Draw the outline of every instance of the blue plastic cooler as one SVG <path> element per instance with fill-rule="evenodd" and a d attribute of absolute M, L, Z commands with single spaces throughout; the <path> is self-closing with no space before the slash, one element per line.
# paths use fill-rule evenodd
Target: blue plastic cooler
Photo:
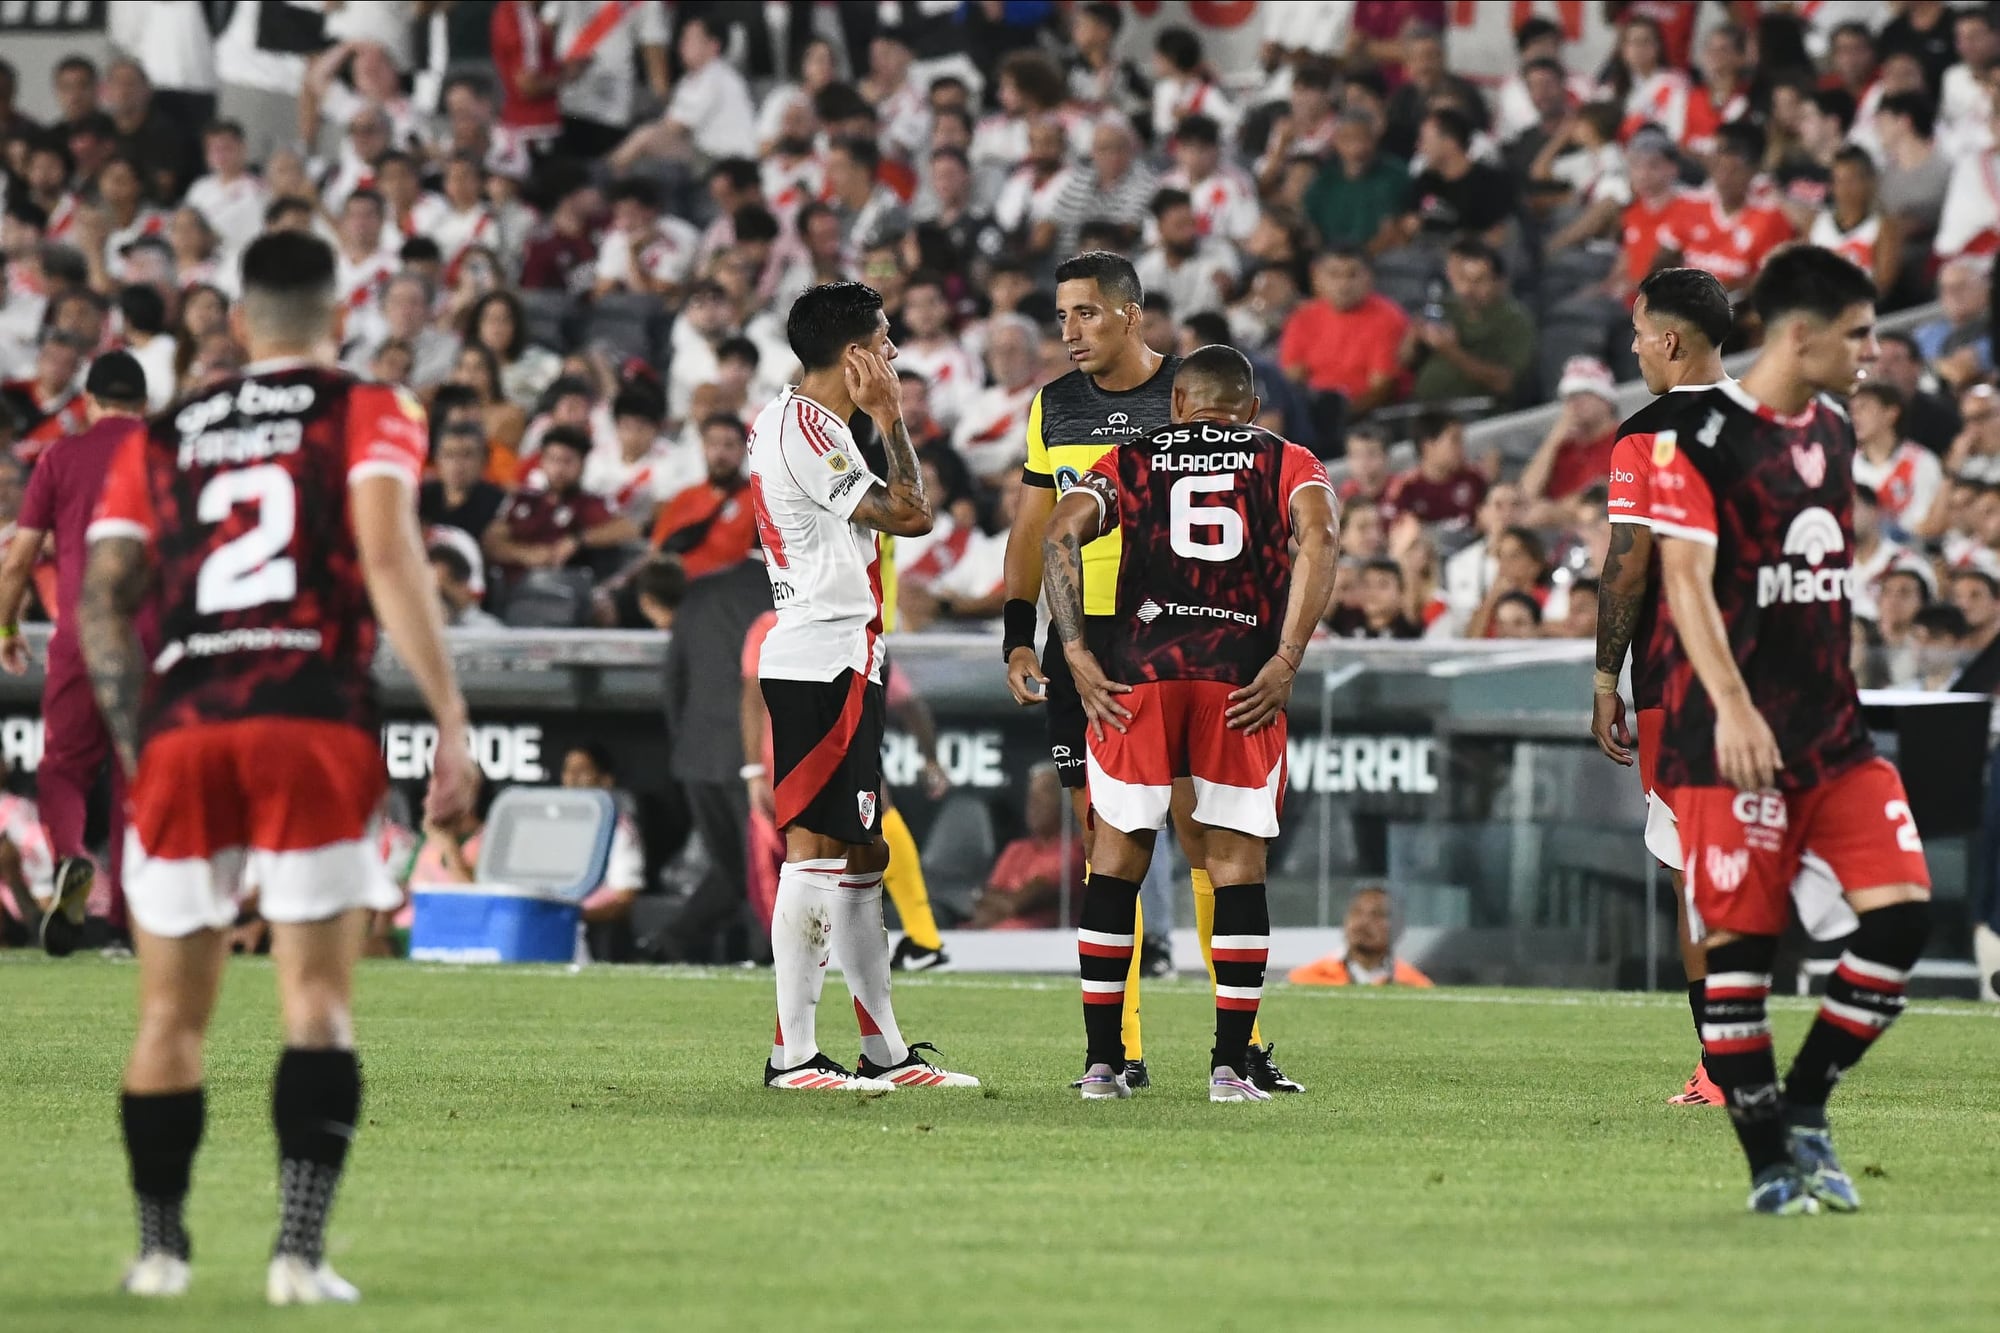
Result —
<path fill-rule="evenodd" d="M 603 880 L 617 817 L 616 806 L 605 791 L 556 788 L 510 788 L 496 799 L 487 818 L 474 883 L 462 885 L 427 885 L 415 891 L 409 954 L 419 960 L 473 963 L 514 962 L 567 962 L 575 958 L 582 900 Z"/>

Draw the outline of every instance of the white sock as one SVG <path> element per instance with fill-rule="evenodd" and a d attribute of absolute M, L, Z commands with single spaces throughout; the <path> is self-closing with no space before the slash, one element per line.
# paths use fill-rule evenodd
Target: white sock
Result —
<path fill-rule="evenodd" d="M 772 919 L 771 940 L 778 1015 L 771 1060 L 780 1069 L 792 1069 L 818 1055 L 815 1012 L 824 980 L 834 918 L 835 888 L 844 872 L 844 861 L 836 858 L 785 863 L 781 868 Z"/>
<path fill-rule="evenodd" d="M 833 950 L 855 1002 L 863 1055 L 878 1065 L 894 1065 L 907 1057 L 908 1051 L 897 1026 L 890 998 L 891 949 L 881 913 L 882 871 L 867 873 L 850 872 L 841 877 L 833 896 Z"/>

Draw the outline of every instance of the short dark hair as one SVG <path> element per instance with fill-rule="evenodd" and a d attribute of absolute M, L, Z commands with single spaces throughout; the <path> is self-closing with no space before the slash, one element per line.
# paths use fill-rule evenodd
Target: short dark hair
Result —
<path fill-rule="evenodd" d="M 1212 343 L 1196 349 L 1182 360 L 1175 377 L 1175 388 L 1186 386 L 1191 393 L 1198 392 L 1204 399 L 1218 403 L 1248 403 L 1255 396 L 1255 373 L 1247 357 L 1239 350 L 1224 343 Z"/>
<path fill-rule="evenodd" d="M 1865 148 L 1849 143 L 1834 154 L 1832 161 L 1834 167 L 1845 165 L 1858 167 L 1871 177 L 1876 177 L 1879 173 L 1873 157 Z"/>
<path fill-rule="evenodd" d="M 1907 400 L 1899 388 L 1883 379 L 1867 379 L 1853 389 L 1852 397 L 1866 396 L 1876 401 L 1883 407 L 1897 414 L 1899 421 L 1907 406 Z"/>
<path fill-rule="evenodd" d="M 699 423 L 700 432 L 704 437 L 711 428 L 721 427 L 733 431 L 740 441 L 747 442 L 748 431 L 740 418 L 726 412 L 710 414 Z"/>
<path fill-rule="evenodd" d="M 1567 76 L 1563 66 L 1559 61 L 1546 57 L 1541 57 L 1526 62 L 1522 67 L 1522 75 L 1537 71 L 1549 74 L 1561 81 L 1566 80 Z"/>
<path fill-rule="evenodd" d="M 649 598 L 670 609 L 678 607 L 684 596 L 688 582 L 686 571 L 680 556 L 669 553 L 662 553 L 654 556 L 641 566 L 634 580 L 635 594 L 641 598 Z"/>
<path fill-rule="evenodd" d="M 244 249 L 241 261 L 242 286 L 246 295 L 255 292 L 278 298 L 309 296 L 330 299 L 335 280 L 336 264 L 333 248 L 315 234 L 280 231 L 259 236 Z"/>
<path fill-rule="evenodd" d="M 363 186 L 352 191 L 342 203 L 342 212 L 355 203 L 372 203 L 378 211 L 386 213 L 387 207 L 385 198 L 379 191 L 370 186 Z"/>
<path fill-rule="evenodd" d="M 731 214 L 731 221 L 737 243 L 774 242 L 781 236 L 781 226 L 773 212 L 763 205 L 754 203 L 740 206 Z"/>
<path fill-rule="evenodd" d="M 1418 416 L 1414 424 L 1413 435 L 1416 444 L 1420 448 L 1442 437 L 1450 430 L 1463 424 L 1461 418 L 1448 412 L 1425 412 Z"/>
<path fill-rule="evenodd" d="M 35 203 L 24 191 L 16 190 L 9 194 L 6 205 L 6 216 L 38 232 L 46 232 L 49 220 L 47 211 Z"/>
<path fill-rule="evenodd" d="M 640 419 L 657 425 L 666 419 L 666 407 L 657 391 L 643 387 L 624 387 L 618 392 L 612 402 L 611 413 L 614 420 L 629 417 Z"/>
<path fill-rule="evenodd" d="M 246 139 L 245 131 L 240 123 L 232 119 L 219 118 L 206 123 L 201 134 L 204 139 L 212 137 L 230 137 L 242 141 Z"/>
<path fill-rule="evenodd" d="M 1876 40 L 1868 25 L 1862 22 L 1850 20 L 1837 25 L 1829 35 L 1828 42 L 1829 46 L 1843 36 L 1858 36 L 1873 50 L 1876 46 Z"/>
<path fill-rule="evenodd" d="M 58 62 L 53 72 L 55 76 L 78 70 L 85 72 L 94 80 L 98 78 L 99 72 L 95 63 L 82 55 L 72 54 Z"/>
<path fill-rule="evenodd" d="M 1109 304 L 1117 309 L 1129 304 L 1143 305 L 1145 295 L 1143 286 L 1131 261 L 1123 255 L 1103 250 L 1087 250 L 1072 256 L 1058 265 L 1054 275 L 1057 284 L 1072 281 L 1094 281 Z"/>
<path fill-rule="evenodd" d="M 1213 117 L 1199 113 L 1184 116 L 1175 127 L 1174 137 L 1177 142 L 1192 143 L 1216 148 L 1221 142 L 1221 132 L 1219 124 Z"/>
<path fill-rule="evenodd" d="M 549 448 L 558 447 L 572 450 L 581 458 L 587 457 L 591 449 L 591 440 L 583 428 L 567 425 L 550 426 L 544 433 L 541 442 L 541 451 L 545 453 Z"/>
<path fill-rule="evenodd" d="M 1928 140 L 1934 136 L 1937 116 L 1936 103 L 1926 94 L 1917 90 L 1887 94 L 1879 103 L 1878 114 L 1896 114 L 1910 120 L 1912 131 L 1919 139 Z M 1986 21 L 1986 15 L 1975 12 L 1961 12 L 1960 17 L 1976 16 Z"/>
<path fill-rule="evenodd" d="M 608 750 L 597 742 L 571 744 L 565 751 L 565 761 L 570 754 L 582 754 L 602 776 L 615 780 L 618 776 L 616 764 Z"/>
<path fill-rule="evenodd" d="M 1123 20 L 1119 6 L 1099 0 L 1092 0 L 1092 2 L 1078 5 L 1076 9 L 1076 15 L 1090 17 L 1105 27 L 1115 36 L 1122 30 Z"/>
<path fill-rule="evenodd" d="M 1198 347 L 1219 344 L 1228 344 L 1232 338 L 1227 318 L 1217 310 L 1205 310 L 1191 314 L 1182 320 L 1182 327 L 1194 335 Z"/>
<path fill-rule="evenodd" d="M 717 160 L 710 168 L 707 179 L 724 178 L 734 188 L 744 190 L 761 188 L 761 171 L 756 161 L 742 157 L 729 157 Z"/>
<path fill-rule="evenodd" d="M 1843 135 L 1851 128 L 1857 114 L 1856 100 L 1845 88 L 1819 88 L 1810 98 L 1821 114 L 1834 118 L 1839 124 Z"/>
<path fill-rule="evenodd" d="M 1524 526 L 1511 526 L 1504 529 L 1501 536 L 1514 538 L 1533 559 L 1546 566 L 1547 561 L 1547 548 L 1541 537 L 1534 529 Z"/>
<path fill-rule="evenodd" d="M 1726 123 L 1717 129 L 1714 136 L 1714 152 L 1727 153 L 1753 165 L 1762 158 L 1765 142 L 1763 134 L 1753 125 L 1741 120 Z"/>
<path fill-rule="evenodd" d="M 1448 254 L 1462 259 L 1483 262 L 1491 267 L 1496 277 L 1506 277 L 1505 263 L 1497 250 L 1476 236 L 1464 235 L 1454 240 L 1448 250 Z"/>
<path fill-rule="evenodd" d="M 715 347 L 715 355 L 718 362 L 734 359 L 747 360 L 753 369 L 761 363 L 761 352 L 754 341 L 741 335 L 735 335 L 724 339 Z"/>
<path fill-rule="evenodd" d="M 430 546 L 426 552 L 429 563 L 444 566 L 446 574 L 456 583 L 469 583 L 472 576 L 472 566 L 463 552 L 449 542 L 439 542 Z"/>
<path fill-rule="evenodd" d="M 1598 597 L 1601 593 L 1601 581 L 1593 577 L 1586 577 L 1575 580 L 1570 586 L 1570 595 L 1573 597 L 1581 593 L 1586 593 L 1593 597 Z"/>
<path fill-rule="evenodd" d="M 955 146 L 947 145 L 930 149 L 929 159 L 934 162 L 941 158 L 953 161 L 962 168 L 970 169 L 969 157 L 965 151 Z"/>
<path fill-rule="evenodd" d="M 1439 106 L 1431 109 L 1425 116 L 1425 120 L 1435 125 L 1437 129 L 1458 144 L 1461 149 L 1467 148 L 1471 143 L 1475 130 L 1474 122 L 1463 112 L 1453 107 Z"/>
<path fill-rule="evenodd" d="M 1385 574 L 1394 578 L 1400 588 L 1405 582 L 1405 574 L 1400 562 L 1384 555 L 1370 558 L 1361 563 L 1360 572 L 1364 574 L 1370 573 Z"/>
<path fill-rule="evenodd" d="M 398 251 L 398 258 L 405 266 L 420 263 L 443 263 L 443 253 L 436 240 L 426 234 L 408 237 Z"/>
<path fill-rule="evenodd" d="M 830 147 L 845 153 L 857 164 L 872 174 L 879 167 L 882 155 L 879 143 L 876 139 L 861 135 L 848 135 L 836 139 Z"/>
<path fill-rule="evenodd" d="M 1727 292 L 1713 275 L 1704 269 L 1677 267 L 1655 271 L 1638 284 L 1637 294 L 1647 300 L 1649 313 L 1657 317 L 1675 320 L 1692 328 L 1714 347 L 1720 347 L 1733 329 L 1734 317 Z"/>
<path fill-rule="evenodd" d="M 1163 28 L 1156 37 L 1154 47 L 1155 52 L 1166 59 L 1169 64 L 1182 73 L 1192 72 L 1200 65 L 1202 48 L 1199 38 L 1188 28 L 1178 25 Z"/>
<path fill-rule="evenodd" d="M 1539 625 L 1543 622 L 1543 609 L 1541 603 L 1533 596 L 1523 591 L 1511 591 L 1498 598 L 1494 604 L 1495 619 L 1499 609 L 1510 604 L 1523 606 L 1528 612 L 1534 624 Z"/>
<path fill-rule="evenodd" d="M 806 371 L 825 369 L 838 364 L 848 346 L 871 339 L 877 330 L 883 306 L 880 292 L 856 282 L 834 282 L 810 288 L 795 301 L 787 320 L 787 340 Z"/>
<path fill-rule="evenodd" d="M 657 183 L 645 177 L 625 177 L 613 182 L 606 192 L 607 203 L 614 206 L 619 203 L 630 202 L 652 211 L 658 211 L 661 207 L 661 192 Z"/>
<path fill-rule="evenodd" d="M 1515 30 L 1515 41 L 1517 52 L 1524 50 L 1534 43 L 1551 38 L 1562 41 L 1565 35 L 1561 26 L 1548 18 L 1538 15 L 1533 15 L 1523 21 Z"/>
<path fill-rule="evenodd" d="M 412 155 L 399 149 L 391 149 L 376 160 L 374 175 L 379 179 L 384 170 L 393 165 L 408 166 L 414 172 L 419 171 L 418 163 Z"/>
<path fill-rule="evenodd" d="M 1927 634 L 1958 640 L 1965 638 L 1970 632 L 1970 625 L 1963 611 L 1957 605 L 1947 602 L 1933 602 L 1928 599 L 1928 588 L 1925 586 L 1926 602 L 1916 613 L 1912 620 L 1912 629 L 1923 629 Z M 1922 584 L 1921 578 L 1910 571 L 1892 569 L 1890 573 L 1906 573 Z"/>
<path fill-rule="evenodd" d="M 1067 85 L 1061 67 L 1046 53 L 1033 49 L 1022 49 L 1011 52 L 1000 61 L 998 75 L 1011 80 L 1024 99 L 1037 109 L 1050 110 L 1060 106 L 1067 94 Z"/>
<path fill-rule="evenodd" d="M 1808 244 L 1792 246 L 1773 255 L 1755 280 L 1748 301 L 1767 328 L 1786 315 L 1803 314 L 1823 322 L 1833 320 L 1852 306 L 1874 302 L 1879 294 L 1871 277 L 1850 261 L 1828 249 Z"/>
<path fill-rule="evenodd" d="M 1168 187 L 1156 191 L 1149 203 L 1149 210 L 1155 219 L 1161 218 L 1168 212 L 1177 207 L 1185 207 L 1192 208 L 1192 198 L 1186 190 Z"/>
<path fill-rule="evenodd" d="M 142 284 L 128 284 L 119 289 L 116 298 L 117 307 L 128 330 L 152 336 L 165 332 L 167 325 L 167 312 L 165 300 L 154 287 Z"/>
<path fill-rule="evenodd" d="M 1877 342 L 1881 345 L 1893 344 L 1899 346 L 1921 367 L 1925 363 L 1925 358 L 1918 344 L 1909 333 L 1899 330 L 1891 330 L 1877 333 Z"/>
<path fill-rule="evenodd" d="M 1302 87 L 1330 93 L 1339 77 L 1336 68 L 1329 60 L 1316 56 L 1300 61 L 1294 68 L 1293 87 Z"/>

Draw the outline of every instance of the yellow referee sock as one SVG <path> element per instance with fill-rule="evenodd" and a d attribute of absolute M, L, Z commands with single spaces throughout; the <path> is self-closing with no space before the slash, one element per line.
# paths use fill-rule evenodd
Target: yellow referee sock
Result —
<path fill-rule="evenodd" d="M 1144 938 L 1143 905 L 1135 902 L 1134 923 L 1134 948 L 1128 974 L 1122 1010 L 1121 1035 L 1127 1060 L 1140 1060 L 1144 1058 L 1139 1014 L 1142 947 L 1137 947 Z"/>
<path fill-rule="evenodd" d="M 1215 888 L 1206 869 L 1191 868 L 1190 877 L 1194 899 L 1195 919 L 1198 939 L 1212 988 L 1217 984 L 1212 954 L 1215 914 Z M 1253 1044 L 1262 1045 L 1260 1026 L 1253 1021 L 1251 1040 Z"/>
<path fill-rule="evenodd" d="M 942 947 L 942 941 L 932 910 L 916 844 L 900 810 L 892 806 L 883 815 L 881 833 L 890 851 L 890 860 L 883 876 L 883 886 L 895 904 L 905 934 L 920 948 L 933 951 Z"/>

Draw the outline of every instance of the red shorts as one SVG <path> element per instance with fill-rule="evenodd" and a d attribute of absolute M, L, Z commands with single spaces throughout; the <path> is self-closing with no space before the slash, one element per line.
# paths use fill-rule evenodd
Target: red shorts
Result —
<path fill-rule="evenodd" d="M 1676 829 L 1671 790 L 1661 786 L 1657 776 L 1663 741 L 1665 716 L 1663 708 L 1638 710 L 1636 717 L 1636 738 L 1637 764 L 1648 807 L 1644 838 L 1647 848 L 1663 866 L 1676 872 L 1682 868 L 1683 857 Z"/>
<path fill-rule="evenodd" d="M 1898 771 L 1879 757 L 1815 787 L 1789 792 L 1742 792 L 1726 787 L 1688 787 L 1674 792 L 1681 842 L 1686 851 L 1686 886 L 1691 905 L 1708 929 L 1755 935 L 1780 935 L 1789 919 L 1793 885 L 1807 859 L 1820 863 L 1845 892 L 1902 884 L 1930 885 L 1922 846 Z"/>
<path fill-rule="evenodd" d="M 145 744 L 130 795 L 125 885 L 133 918 L 148 933 L 176 937 L 233 924 L 243 892 L 257 890 L 261 915 L 274 922 L 318 921 L 361 906 L 390 911 L 401 901 L 375 854 L 371 828 L 387 785 L 377 737 L 353 726 L 316 720 L 265 717 L 176 728 Z"/>
<path fill-rule="evenodd" d="M 1126 833 L 1158 829 L 1167 821 L 1173 780 L 1190 777 L 1195 795 L 1194 821 L 1266 839 L 1276 837 L 1286 777 L 1286 717 L 1281 713 L 1270 725 L 1251 735 L 1227 726 L 1225 717 L 1234 685 L 1223 682 L 1172 680 L 1140 683 L 1118 700 L 1131 715 L 1124 733 L 1106 727 L 1104 738 L 1087 737 L 1088 791 L 1096 816 Z"/>
<path fill-rule="evenodd" d="M 1643 791 L 1650 796 L 1657 792 L 1665 799 L 1670 794 L 1659 787 L 1657 778 L 1658 762 L 1663 739 L 1665 717 L 1664 708 L 1638 709 L 1636 716 L 1636 758 Z"/>

